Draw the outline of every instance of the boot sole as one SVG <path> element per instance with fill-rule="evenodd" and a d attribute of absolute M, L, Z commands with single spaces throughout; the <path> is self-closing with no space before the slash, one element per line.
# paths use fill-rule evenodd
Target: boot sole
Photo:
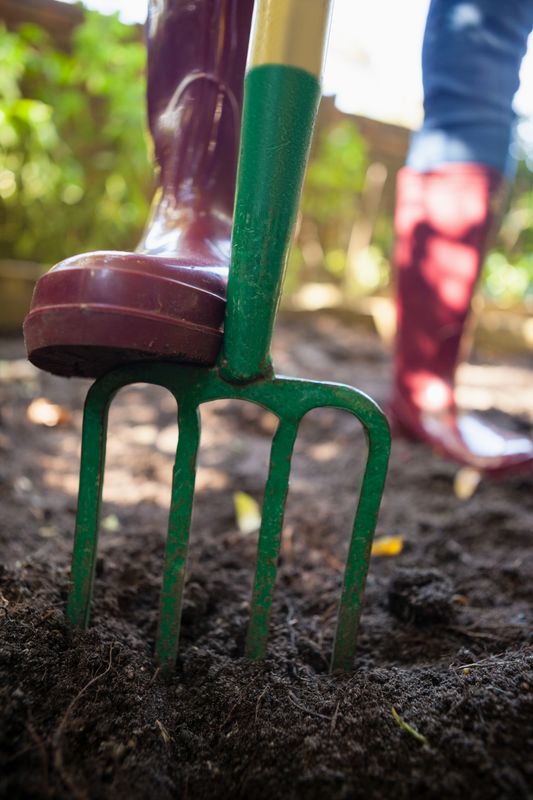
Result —
<path fill-rule="evenodd" d="M 24 323 L 24 335 L 29 359 L 35 366 L 57 375 L 97 378 L 115 367 L 135 361 L 168 360 L 209 366 L 215 363 L 222 341 L 222 331 L 209 327 L 140 310 L 93 304 L 73 304 L 68 305 L 40 307 L 30 312 Z"/>

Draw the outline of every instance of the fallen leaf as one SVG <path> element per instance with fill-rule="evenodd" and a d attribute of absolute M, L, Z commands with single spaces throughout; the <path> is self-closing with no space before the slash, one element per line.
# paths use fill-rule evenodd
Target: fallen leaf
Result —
<path fill-rule="evenodd" d="M 454 594 L 452 597 L 452 602 L 462 606 L 466 606 L 469 605 L 469 599 L 465 595 L 459 594 Z"/>
<path fill-rule="evenodd" d="M 474 468 L 465 466 L 459 469 L 456 474 L 454 480 L 454 493 L 457 498 L 463 500 L 468 500 L 473 496 L 481 481 L 481 473 Z"/>
<path fill-rule="evenodd" d="M 240 531 L 243 535 L 247 535 L 259 530 L 261 523 L 261 514 L 259 506 L 253 497 L 241 491 L 234 493 L 233 497 L 234 501 L 235 515 L 238 527 Z"/>
<path fill-rule="evenodd" d="M 58 535 L 59 531 L 55 526 L 44 526 L 39 528 L 38 532 L 41 537 L 46 539 L 47 538 L 53 538 Z"/>
<path fill-rule="evenodd" d="M 404 541 L 402 536 L 385 536 L 377 539 L 373 542 L 371 553 L 374 556 L 398 556 L 403 550 Z"/>
<path fill-rule="evenodd" d="M 116 514 L 111 514 L 102 519 L 101 527 L 105 530 L 112 532 L 114 532 L 120 529 L 121 525 L 120 521 Z"/>
<path fill-rule="evenodd" d="M 422 744 L 427 745 L 428 741 L 426 737 L 420 733 L 410 725 L 401 718 L 394 706 L 392 706 L 391 709 L 392 715 L 395 720 L 400 728 L 402 730 L 410 735 Z"/>
<path fill-rule="evenodd" d="M 53 427 L 67 423 L 70 419 L 70 415 L 69 411 L 62 407 L 51 402 L 45 398 L 37 398 L 31 402 L 27 409 L 26 415 L 30 422 L 34 424 L 47 426 L 48 427 Z"/>

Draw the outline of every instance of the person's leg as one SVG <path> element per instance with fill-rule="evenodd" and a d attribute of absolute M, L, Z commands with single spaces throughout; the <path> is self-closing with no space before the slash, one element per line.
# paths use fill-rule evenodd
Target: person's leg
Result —
<path fill-rule="evenodd" d="M 38 282 L 24 328 L 28 356 L 35 365 L 57 374 L 96 376 L 122 363 L 157 358 L 207 364 L 215 361 L 221 342 L 224 313 L 245 64 L 253 5 L 251 0 L 150 0 L 146 32 L 148 57 L 148 119 L 159 170 L 159 187 L 150 220 L 136 253 L 98 252 L 77 256 L 59 264 Z"/>
<path fill-rule="evenodd" d="M 396 236 L 395 259 L 397 290 L 398 330 L 396 339 L 394 385 L 391 413 L 396 425 L 410 435 L 426 441 L 458 461 L 494 473 L 533 466 L 533 445 L 528 438 L 506 435 L 456 412 L 454 400 L 455 371 L 460 354 L 461 340 L 505 175 L 513 175 L 513 164 L 509 154 L 514 124 L 512 101 L 518 85 L 519 69 L 533 21 L 533 0 L 513 0 L 505 4 L 492 0 L 432 0 L 424 39 L 423 62 L 425 119 L 421 131 L 413 137 L 406 165 L 398 177 L 395 223 Z"/>
<path fill-rule="evenodd" d="M 431 0 L 424 36 L 422 59 L 422 70 L 424 97 L 424 120 L 421 130 L 413 135 L 407 159 L 407 166 L 419 172 L 427 172 L 448 163 L 477 163 L 490 166 L 509 177 L 513 177 L 515 164 L 509 150 L 512 141 L 515 118 L 512 102 L 519 85 L 519 69 L 526 50 L 528 37 L 533 25 L 533 0 L 440 0 Z"/>

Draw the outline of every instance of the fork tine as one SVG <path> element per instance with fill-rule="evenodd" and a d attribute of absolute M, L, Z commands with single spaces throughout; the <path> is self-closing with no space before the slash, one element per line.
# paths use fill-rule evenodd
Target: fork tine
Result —
<path fill-rule="evenodd" d="M 280 420 L 277 430 L 272 443 L 269 472 L 264 497 L 261 526 L 259 536 L 257 562 L 251 604 L 250 616 L 245 649 L 245 656 L 253 660 L 260 659 L 265 656 L 273 594 L 277 572 L 277 567 L 286 499 L 288 494 L 292 452 L 298 429 L 298 422 Z"/>
<path fill-rule="evenodd" d="M 182 601 L 189 541 L 189 533 L 192 511 L 196 472 L 196 462 L 200 436 L 200 418 L 197 404 L 190 405 L 182 401 L 178 406 L 178 415 L 179 437 L 173 475 L 167 540 L 166 544 L 162 590 L 160 598 L 160 609 L 159 626 L 156 644 L 156 653 L 163 673 L 170 673 L 174 668 L 177 656 L 181 618 Z"/>
<path fill-rule="evenodd" d="M 347 672 L 352 669 L 357 640 L 358 628 L 366 579 L 370 558 L 372 542 L 386 477 L 390 447 L 390 435 L 388 425 L 382 413 L 376 409 L 365 421 L 361 418 L 368 444 L 368 454 L 346 563 L 333 652 L 331 663 L 331 673 L 338 670 Z"/>
<path fill-rule="evenodd" d="M 216 372 L 183 367 L 179 373 L 169 363 L 128 367 L 109 373 L 94 384 L 87 396 L 84 415 L 79 499 L 72 567 L 72 586 L 68 598 L 67 615 L 71 624 L 85 629 L 89 618 L 93 584 L 104 468 L 108 409 L 115 392 L 122 387 L 138 381 L 167 387 L 178 400 L 179 438 L 174 469 L 156 651 L 163 672 L 171 672 L 176 662 L 195 479 L 196 461 L 200 437 L 199 405 L 217 399 L 239 399 L 257 403 L 278 415 L 278 427 L 272 443 L 269 472 L 266 485 L 245 654 L 249 659 L 259 659 L 265 656 L 286 499 L 288 494 L 291 459 L 300 419 L 313 408 L 326 406 L 345 410 L 357 417 L 364 427 L 368 443 L 367 461 L 346 565 L 331 669 L 348 671 L 352 668 L 359 619 L 372 538 L 385 480 L 390 444 L 390 434 L 386 418 L 373 401 L 361 392 L 346 386 L 280 378 L 260 381 L 245 387 L 232 387 Z"/>
<path fill-rule="evenodd" d="M 67 606 L 67 618 L 72 625 L 85 629 L 88 624 L 91 607 L 98 540 L 98 531 L 104 475 L 108 410 L 116 389 L 110 389 L 106 382 L 97 382 L 91 388 L 87 396 L 84 409 L 78 504 L 71 572 L 71 585 Z"/>

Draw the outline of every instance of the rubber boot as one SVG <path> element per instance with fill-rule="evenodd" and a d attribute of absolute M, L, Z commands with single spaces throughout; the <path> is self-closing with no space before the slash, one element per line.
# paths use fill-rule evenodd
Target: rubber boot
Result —
<path fill-rule="evenodd" d="M 28 357 L 34 364 L 57 375 L 97 377 L 119 364 L 156 358 L 208 365 L 215 362 L 221 344 L 238 152 L 244 72 L 254 0 L 150 0 L 147 24 L 148 76 L 147 104 L 149 125 L 159 169 L 159 187 L 148 226 L 136 253 L 105 251 L 84 254 L 63 261 L 38 281 L 24 329 Z"/>
<path fill-rule="evenodd" d="M 393 428 L 415 439 L 424 441 L 455 461 L 494 476 L 515 472 L 533 471 L 533 443 L 529 438 L 507 432 L 488 425 L 475 415 L 458 413 L 454 397 L 455 374 L 460 355 L 462 338 L 494 215 L 493 209 L 503 186 L 502 176 L 493 169 L 478 164 L 448 164 L 432 172 L 420 173 L 406 167 L 398 174 L 395 222 L 396 235 L 395 260 L 397 284 L 397 331 L 394 362 L 394 385 L 390 411 Z"/>

